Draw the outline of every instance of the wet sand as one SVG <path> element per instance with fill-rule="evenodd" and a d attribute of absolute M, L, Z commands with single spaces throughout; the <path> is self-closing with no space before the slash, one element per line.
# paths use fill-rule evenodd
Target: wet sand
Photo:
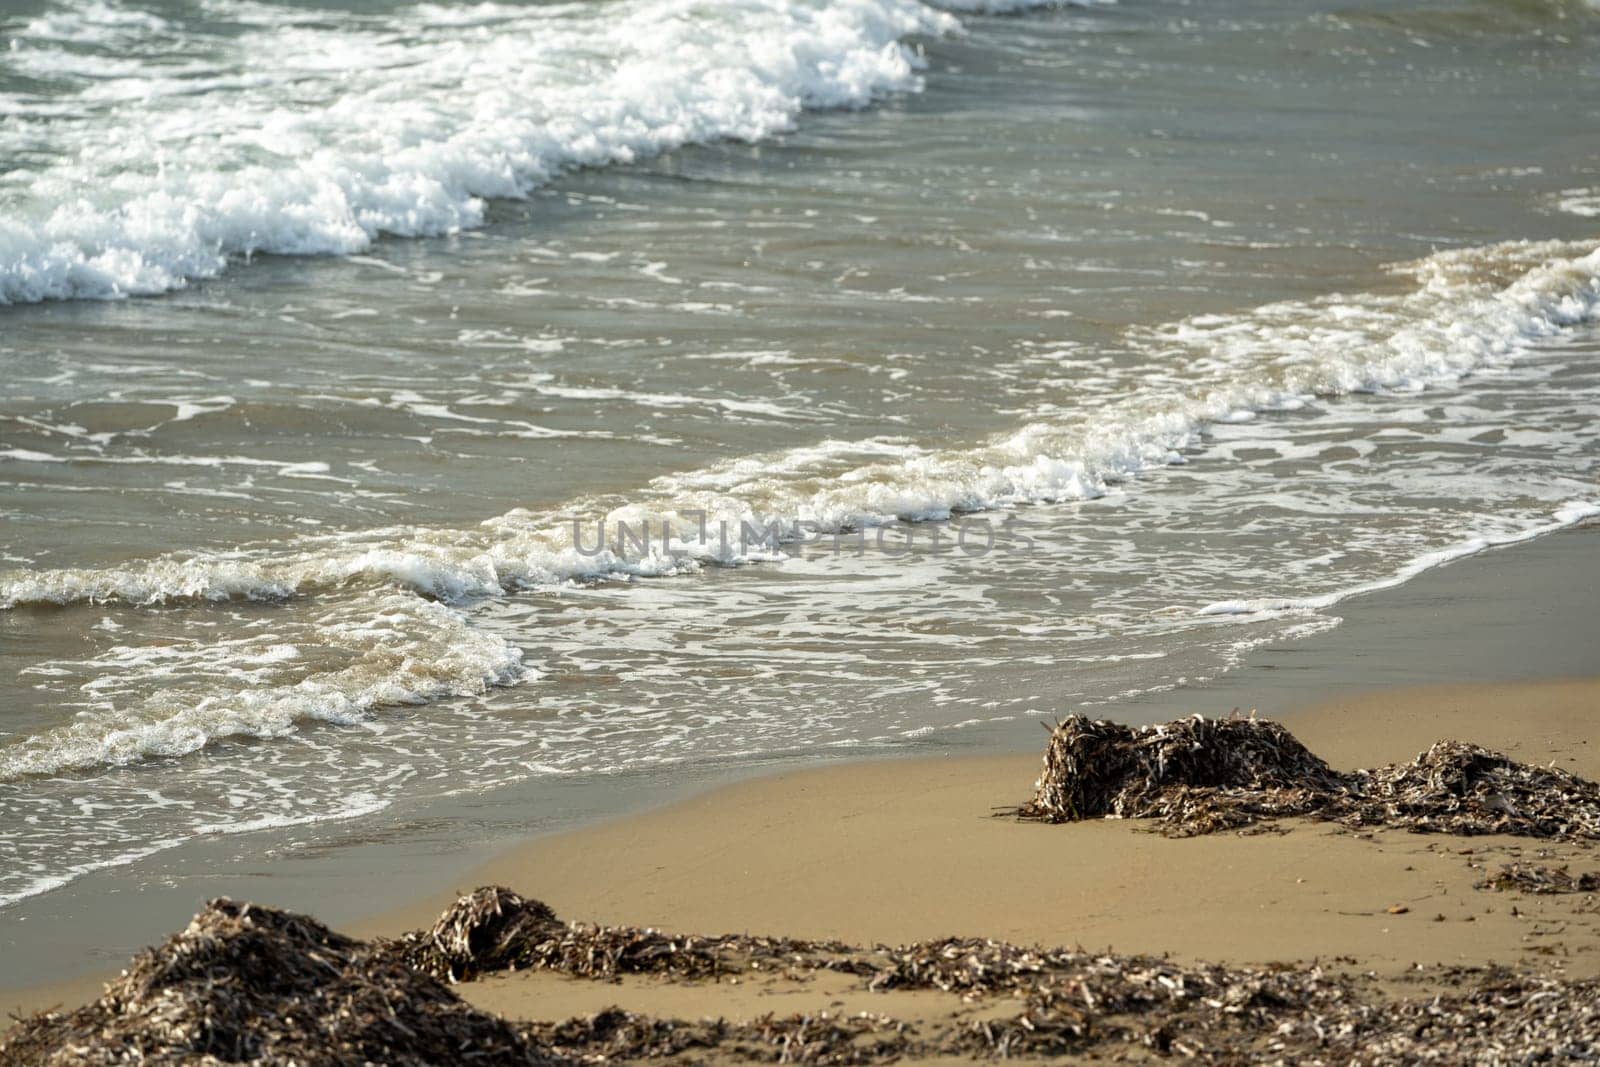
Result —
<path fill-rule="evenodd" d="M 1394 976 L 1413 963 L 1530 963 L 1576 976 L 1600 973 L 1600 913 L 1582 896 L 1532 897 L 1478 890 L 1474 884 L 1515 856 L 1600 870 L 1600 852 L 1515 839 L 1348 833 L 1299 822 L 1286 833 L 1168 840 L 1123 821 L 1045 827 L 992 816 L 993 809 L 1026 799 L 1039 766 L 1045 732 L 1034 726 L 981 754 L 848 763 L 733 783 L 655 810 L 528 841 L 483 864 L 419 872 L 413 903 L 338 926 L 359 934 L 392 933 L 431 922 L 452 893 L 427 891 L 428 880 L 457 890 L 495 881 L 548 902 L 565 918 L 707 933 L 748 932 L 888 943 L 958 934 L 1242 963 L 1313 959 Z M 1310 641 L 1260 651 L 1220 682 L 1108 712 L 1143 722 L 1195 709 L 1220 715 L 1237 703 L 1283 719 L 1310 747 L 1338 767 L 1355 767 L 1411 758 L 1435 739 L 1453 736 L 1600 779 L 1600 682 L 1578 679 L 1372 688 L 1377 681 L 1549 674 L 1590 663 L 1596 540 L 1591 528 L 1468 560 L 1338 610 L 1346 625 Z M 914 1017 L 922 1008 L 817 981 L 801 985 L 686 986 L 630 979 L 619 985 L 520 973 L 461 986 L 469 1001 L 516 1017 L 558 1018 L 615 1004 L 661 1015 L 743 1017 L 768 1011 L 878 1010 Z M 63 983 L 41 981 L 0 997 L 4 1011 L 82 1001 L 98 992 L 99 977 Z M 352 910 L 335 882 L 314 912 Z"/>

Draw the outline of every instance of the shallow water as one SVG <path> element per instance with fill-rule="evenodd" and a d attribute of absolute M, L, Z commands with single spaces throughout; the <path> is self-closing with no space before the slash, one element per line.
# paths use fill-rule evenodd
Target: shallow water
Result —
<path fill-rule="evenodd" d="M 545 775 L 912 742 L 944 731 L 1194 682 L 1225 670 L 1251 647 L 1335 626 L 1337 600 L 1487 544 L 1537 535 L 1595 514 L 1600 280 L 1594 142 L 1600 13 L 1583 3 L 1158 3 L 954 14 L 903 0 L 437 5 L 50 1 L 0 21 L 0 312 L 0 556 L 0 841 L 0 902 L 199 836 L 380 812 L 396 801 Z"/>

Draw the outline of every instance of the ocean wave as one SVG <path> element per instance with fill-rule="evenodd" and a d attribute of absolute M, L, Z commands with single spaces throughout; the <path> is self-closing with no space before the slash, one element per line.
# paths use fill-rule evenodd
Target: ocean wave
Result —
<path fill-rule="evenodd" d="M 197 641 L 113 647 L 90 662 L 74 662 L 71 666 L 94 677 L 77 696 L 86 709 L 69 725 L 26 736 L 0 748 L 0 781 L 125 765 L 151 758 L 185 756 L 223 739 L 282 737 L 308 721 L 350 725 L 366 720 L 375 709 L 471 695 L 535 674 L 522 666 L 522 651 L 501 637 L 474 626 L 461 610 L 401 593 L 392 593 L 353 601 L 314 620 L 305 632 L 304 651 L 275 628 L 265 635 L 217 642 L 209 634 Z M 334 654 L 340 663 L 307 671 L 302 660 L 327 661 Z"/>
<path fill-rule="evenodd" d="M 1409 394 L 1512 361 L 1524 347 L 1595 319 L 1600 307 L 1600 247 L 1589 244 L 1517 242 L 1441 253 L 1393 268 L 1410 282 L 1401 291 L 1337 296 L 1202 316 L 1134 333 L 1128 340 L 1180 373 L 1144 381 L 1123 396 L 1058 419 L 1037 421 L 969 448 L 936 448 L 905 439 L 831 440 L 774 454 L 746 456 L 654 480 L 623 502 L 576 500 L 554 514 L 514 510 L 468 529 L 413 527 L 316 536 L 283 546 L 163 557 L 111 567 L 0 572 L 0 608 L 111 602 L 140 605 L 299 597 L 293 609 L 262 616 L 255 637 L 224 647 L 201 625 L 192 641 L 112 648 L 94 661 L 69 665 L 74 676 L 90 678 L 76 722 L 0 747 L 0 781 L 181 756 L 226 738 L 273 738 L 293 732 L 304 722 L 360 723 L 382 707 L 472 694 L 538 673 L 522 665 L 520 649 L 478 622 L 474 601 L 521 587 L 553 586 L 577 580 L 658 576 L 785 558 L 775 541 L 1020 505 L 1093 498 L 1204 445 L 1207 428 L 1271 411 L 1295 412 L 1350 392 Z M 1213 602 L 1193 616 L 1252 618 L 1310 612 L 1494 544 L 1536 536 L 1600 512 L 1593 503 L 1574 499 L 1550 519 L 1423 551 L 1393 575 L 1316 596 Z M 621 528 L 651 532 L 647 546 L 620 537 Z M 747 544 L 744 529 L 764 535 Z"/>
<path fill-rule="evenodd" d="M 501 594 L 507 590 L 606 577 L 662 576 L 774 558 L 776 541 L 1013 506 L 1093 498 L 1144 472 L 1180 461 L 1209 426 L 1272 411 L 1294 411 L 1322 398 L 1358 392 L 1421 390 L 1512 359 L 1522 347 L 1594 319 L 1600 307 L 1600 248 L 1593 243 L 1512 242 L 1440 253 L 1392 268 L 1410 281 L 1403 292 L 1358 294 L 1268 305 L 1236 314 L 1200 316 L 1136 333 L 1130 340 L 1184 373 L 1065 419 L 1037 421 L 973 447 L 940 450 L 904 440 L 828 441 L 778 454 L 748 456 L 652 481 L 625 503 L 574 500 L 557 517 L 515 510 L 468 530 L 418 527 L 362 533 L 234 553 L 175 555 L 113 567 L 0 572 L 0 606 L 116 602 L 144 605 L 237 598 L 278 599 L 350 586 L 396 587 L 448 602 Z M 647 547 L 618 536 L 619 525 L 652 532 Z"/>
<path fill-rule="evenodd" d="M 948 11 L 966 14 L 1011 14 L 1045 8 L 1060 7 L 1088 8 L 1114 5 L 1118 0 L 931 0 L 932 6 Z"/>
<path fill-rule="evenodd" d="M 0 303 L 161 293 L 219 273 L 231 262 L 258 254 L 339 255 L 366 250 L 378 236 L 435 236 L 480 226 L 488 198 L 518 198 L 572 168 L 630 162 L 681 146 L 727 139 L 756 141 L 788 128 L 805 108 L 863 107 L 886 93 L 918 89 L 921 58 L 911 39 L 956 30 L 956 17 L 912 0 L 633 0 L 601 5 L 417 7 L 386 18 L 331 15 L 259 4 L 212 4 L 209 21 L 165 19 L 80 0 L 19 26 L 0 58 L 0 72 L 50 85 L 56 92 L 8 100 L 14 113 L 0 132 L 0 156 L 49 161 L 0 176 Z"/>
<path fill-rule="evenodd" d="M 1544 35 L 1552 26 L 1574 19 L 1591 19 L 1600 9 L 1600 0 L 1465 0 L 1448 4 L 1358 5 L 1344 9 L 1328 17 L 1360 26 L 1369 25 L 1400 30 L 1420 38 L 1471 38 Z"/>

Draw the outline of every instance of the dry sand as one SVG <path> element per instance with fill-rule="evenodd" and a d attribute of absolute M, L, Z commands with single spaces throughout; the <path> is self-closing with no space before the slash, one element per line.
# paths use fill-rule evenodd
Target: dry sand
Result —
<path fill-rule="evenodd" d="M 1528 963 L 1574 976 L 1600 974 L 1600 909 L 1592 895 L 1534 896 L 1479 890 L 1474 885 L 1513 857 L 1600 870 L 1600 850 L 1503 837 L 1464 838 L 1391 832 L 1359 835 L 1312 822 L 1285 823 L 1288 832 L 1172 840 L 1119 820 L 1052 826 L 992 817 L 991 809 L 1027 798 L 1040 761 L 1032 755 L 869 762 L 787 774 L 716 790 L 665 810 L 533 842 L 462 878 L 462 889 L 494 881 L 544 900 L 565 918 L 701 933 L 747 932 L 889 944 L 956 935 L 1236 963 L 1319 959 L 1337 967 L 1395 976 L 1412 964 Z M 1283 717 L 1302 740 L 1339 768 L 1407 760 L 1441 737 L 1477 742 L 1525 762 L 1552 762 L 1587 777 L 1600 779 L 1600 681 L 1385 690 Z M 512 1017 L 549 1019 L 593 1012 L 612 1005 L 663 1016 L 747 1018 L 767 1011 L 870 1010 L 920 1018 L 922 1004 L 851 990 L 847 981 L 702 986 L 635 980 L 613 985 L 524 972 L 461 986 L 468 1001 Z M 367 926 L 369 934 L 426 925 L 450 900 L 441 896 Z"/>

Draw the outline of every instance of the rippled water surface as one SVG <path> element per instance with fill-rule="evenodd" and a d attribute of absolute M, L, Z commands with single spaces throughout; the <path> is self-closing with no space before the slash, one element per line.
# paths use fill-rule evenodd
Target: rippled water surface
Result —
<path fill-rule="evenodd" d="M 1486 545 L 1536 536 L 1598 512 L 1600 12 L 1582 2 L 1166 2 L 1064 7 L 898 0 L 621 0 L 564 4 L 41 0 L 0 17 L 0 619 L 0 902 L 202 835 L 380 812 L 393 802 L 529 777 L 848 746 L 892 747 L 941 731 L 1191 682 L 1222 672 L 1250 647 L 1337 625 L 1337 601 Z"/>

